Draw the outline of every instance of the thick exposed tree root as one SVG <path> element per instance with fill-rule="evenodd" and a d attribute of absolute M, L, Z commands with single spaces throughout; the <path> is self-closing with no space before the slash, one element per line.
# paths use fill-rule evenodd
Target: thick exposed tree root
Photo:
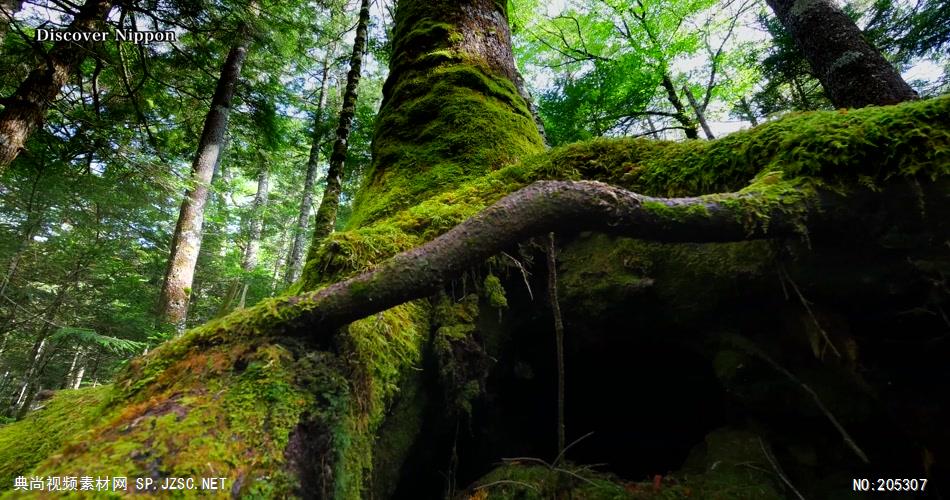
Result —
<path fill-rule="evenodd" d="M 800 228 L 803 215 L 818 214 L 816 196 L 799 195 L 767 200 L 757 193 L 740 193 L 691 198 L 656 198 L 641 195 L 598 182 L 539 181 L 513 193 L 439 237 L 414 249 L 397 255 L 373 270 L 314 292 L 282 299 L 267 306 L 278 307 L 282 333 L 304 335 L 327 331 L 405 302 L 430 295 L 466 269 L 520 241 L 555 230 L 561 233 L 595 230 L 663 242 L 722 242 L 791 235 Z"/>

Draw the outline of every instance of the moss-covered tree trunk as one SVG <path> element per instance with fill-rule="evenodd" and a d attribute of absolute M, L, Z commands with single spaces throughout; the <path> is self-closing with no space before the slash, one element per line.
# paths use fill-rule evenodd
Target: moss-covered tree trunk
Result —
<path fill-rule="evenodd" d="M 12 95 L 3 99 L 2 103 L 4 108 L 0 113 L 0 173 L 18 156 L 31 134 L 40 127 L 45 117 L 46 111 L 67 80 L 88 53 L 90 43 L 56 42 L 48 53 L 42 55 L 38 64 L 29 74 Z M 112 2 L 104 0 L 87 0 L 80 8 L 67 29 L 71 31 L 94 31 L 99 24 L 103 22 L 111 9 Z"/>
<path fill-rule="evenodd" d="M 870 105 L 886 105 L 916 99 L 918 95 L 902 78 L 895 68 L 866 40 L 860 30 L 846 13 L 829 0 L 768 0 L 767 2 L 790 33 L 807 60 L 832 103 L 838 108 L 857 108 Z"/>
<path fill-rule="evenodd" d="M 335 140 L 330 157 L 326 180 L 326 184 L 320 204 L 315 214 L 314 229 L 309 255 L 313 254 L 335 227 L 342 188 L 343 169 L 347 158 L 348 140 L 356 110 L 359 83 L 361 78 L 363 53 L 366 47 L 370 13 L 369 0 L 362 0 L 359 15 L 355 37 L 350 60 L 350 66 L 346 82 Z"/>

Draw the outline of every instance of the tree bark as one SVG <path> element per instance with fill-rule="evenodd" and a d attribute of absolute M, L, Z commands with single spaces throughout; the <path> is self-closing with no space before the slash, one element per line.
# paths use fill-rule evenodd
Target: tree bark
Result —
<path fill-rule="evenodd" d="M 698 134 L 695 123 L 689 118 L 685 108 L 676 91 L 675 86 L 670 76 L 664 72 L 661 83 L 667 94 L 667 98 L 675 110 L 675 119 L 680 122 L 688 139 L 698 139 Z"/>
<path fill-rule="evenodd" d="M 707 122 L 703 109 L 696 100 L 691 90 L 684 84 L 683 89 L 689 103 L 695 114 L 707 138 L 711 140 L 715 138 Z"/>
<path fill-rule="evenodd" d="M 22 0 L 0 0 L 0 48 L 3 45 L 6 33 L 9 31 L 9 27 L 13 22 L 15 14 L 21 10 L 22 6 Z"/>
<path fill-rule="evenodd" d="M 230 50 L 221 72 L 209 111 L 206 117 L 201 137 L 192 167 L 192 186 L 186 193 L 182 203 L 176 228 L 172 241 L 170 255 L 160 298 L 159 311 L 165 321 L 174 325 L 179 333 L 184 330 L 195 267 L 201 243 L 204 212 L 210 189 L 210 182 L 223 145 L 231 108 L 231 103 L 246 55 L 249 38 L 242 33 L 239 40 Z"/>
<path fill-rule="evenodd" d="M 323 60 L 322 77 L 317 109 L 314 115 L 311 147 L 310 149 L 304 186 L 292 247 L 290 253 L 288 270 L 284 280 L 287 285 L 294 283 L 300 278 L 303 269 L 305 250 L 308 238 L 309 220 L 313 202 L 313 189 L 318 171 L 320 151 L 324 139 L 323 122 L 323 113 L 327 98 L 326 94 L 328 86 L 330 68 L 329 59 L 332 49 L 329 49 Z"/>
<path fill-rule="evenodd" d="M 804 55 L 832 103 L 839 108 L 858 108 L 871 105 L 888 105 L 918 98 L 917 94 L 901 77 L 895 69 L 864 37 L 860 30 L 850 18 L 830 0 L 767 0 L 768 4 L 791 35 Z"/>
<path fill-rule="evenodd" d="M 336 138 L 331 155 L 327 174 L 325 190 L 315 217 L 313 234 L 310 253 L 312 253 L 334 229 L 342 186 L 342 176 L 348 149 L 348 139 L 355 113 L 358 87 L 361 76 L 362 59 L 366 44 L 369 19 L 369 0 L 362 0 L 358 23 L 350 63 L 350 67 L 336 134 Z"/>
<path fill-rule="evenodd" d="M 0 174 L 16 158 L 30 136 L 42 123 L 50 103 L 58 94 L 70 75 L 84 59 L 89 50 L 90 43 L 64 42 L 56 42 L 37 67 L 33 69 L 12 95 L 4 100 L 5 107 L 0 113 Z M 105 20 L 112 6 L 112 2 L 105 0 L 87 0 L 68 27 L 68 31 L 88 32 L 96 30 L 97 25 Z"/>

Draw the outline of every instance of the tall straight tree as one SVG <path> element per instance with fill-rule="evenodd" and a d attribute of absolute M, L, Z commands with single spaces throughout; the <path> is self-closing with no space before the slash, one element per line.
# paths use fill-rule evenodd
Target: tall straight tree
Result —
<path fill-rule="evenodd" d="M 180 208 L 180 213 L 171 244 L 171 249 L 160 298 L 159 311 L 165 321 L 174 325 L 179 332 L 183 331 L 187 314 L 190 293 L 203 234 L 202 230 L 205 208 L 210 190 L 210 182 L 223 146 L 236 85 L 247 53 L 250 39 L 245 25 L 239 31 L 236 42 L 231 48 L 222 69 L 205 122 L 192 167 L 192 185 L 186 192 Z"/>
<path fill-rule="evenodd" d="M 302 272 L 304 261 L 304 255 L 307 242 L 310 216 L 313 200 L 313 189 L 318 171 L 320 151 L 325 135 L 323 127 L 323 114 L 327 98 L 327 93 L 330 70 L 330 55 L 335 49 L 335 43 L 331 48 L 327 50 L 323 60 L 321 82 L 318 97 L 318 103 L 313 122 L 312 141 L 307 163 L 307 168 L 299 212 L 289 258 L 288 269 L 285 275 L 285 281 L 288 285 L 298 280 Z"/>
<path fill-rule="evenodd" d="M 263 230 L 264 217 L 269 195 L 269 172 L 265 161 L 262 161 L 261 167 L 258 177 L 258 185 L 248 226 L 248 240 L 242 261 L 242 270 L 246 273 L 238 308 L 244 308 L 246 296 L 249 287 L 248 276 L 257 267 L 259 260 L 261 238 Z"/>
<path fill-rule="evenodd" d="M 844 12 L 829 0 L 766 0 L 791 35 L 809 63 L 829 98 L 837 108 L 858 108 L 870 105 L 886 105 L 916 99 L 917 95 L 888 61 L 872 46 L 867 42 L 859 28 Z"/>
<path fill-rule="evenodd" d="M 358 88 L 361 75 L 362 59 L 366 45 L 369 20 L 369 0 L 362 0 L 357 27 L 342 104 L 336 136 L 330 159 L 324 193 L 315 217 L 313 238 L 308 256 L 314 252 L 328 235 L 332 233 L 336 221 L 340 195 L 341 194 L 343 169 L 348 149 L 348 139 L 355 113 Z"/>
<path fill-rule="evenodd" d="M 29 74 L 10 97 L 2 99 L 3 109 L 0 113 L 0 174 L 16 158 L 31 134 L 41 125 L 52 100 L 57 96 L 69 77 L 89 52 L 89 43 L 64 41 L 56 42 L 48 53 L 43 55 L 40 62 Z M 79 10 L 66 31 L 80 32 L 95 31 L 97 25 L 105 21 L 112 6 L 112 2 L 107 0 L 87 0 Z"/>

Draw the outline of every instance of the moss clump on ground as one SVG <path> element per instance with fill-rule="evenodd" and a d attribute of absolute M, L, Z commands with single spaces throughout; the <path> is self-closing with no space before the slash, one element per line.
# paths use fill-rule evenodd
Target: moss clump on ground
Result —
<path fill-rule="evenodd" d="M 16 476 L 25 475 L 38 463 L 59 450 L 66 443 L 73 440 L 87 432 L 89 426 L 99 415 L 110 394 L 111 386 L 98 386 L 100 387 L 59 391 L 38 409 L 31 412 L 22 420 L 0 426 L 0 484 L 5 488 L 11 487 Z"/>
<path fill-rule="evenodd" d="M 470 500 L 540 500 L 565 497 L 580 500 L 638 500 L 704 498 L 716 498 L 742 500 L 786 498 L 770 470 L 769 460 L 766 455 L 767 443 L 748 431 L 725 428 L 714 431 L 707 435 L 704 442 L 692 451 L 683 469 L 668 476 L 657 476 L 650 480 L 639 482 L 624 481 L 610 474 L 595 472 L 591 468 L 569 463 L 553 466 L 540 461 L 525 459 L 507 462 L 480 479 L 461 497 Z"/>

